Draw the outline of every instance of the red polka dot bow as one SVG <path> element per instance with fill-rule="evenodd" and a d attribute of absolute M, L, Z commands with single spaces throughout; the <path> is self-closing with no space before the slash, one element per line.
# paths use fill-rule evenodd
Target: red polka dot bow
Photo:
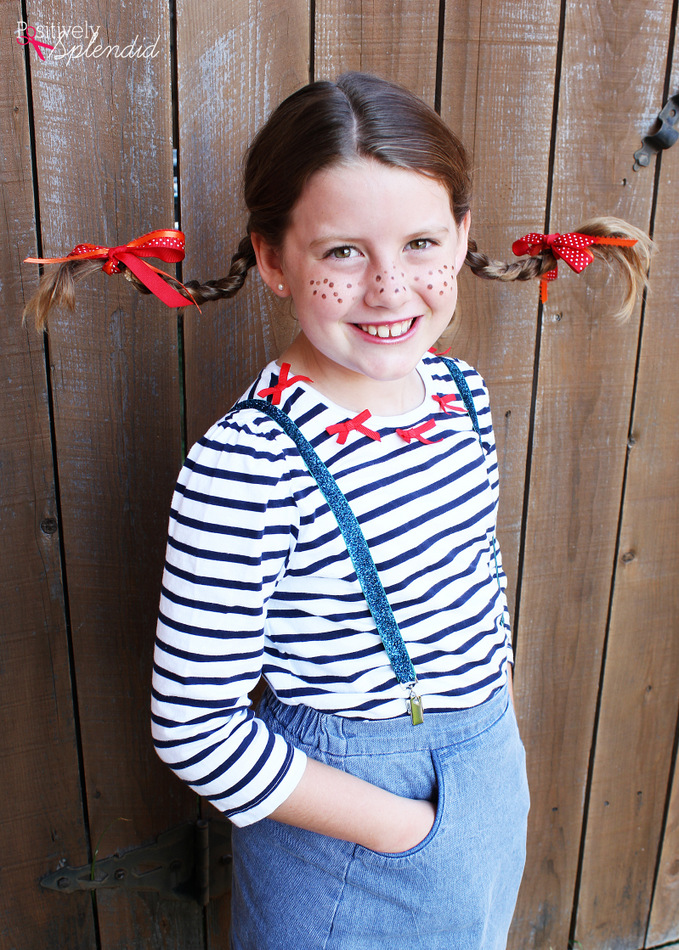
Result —
<path fill-rule="evenodd" d="M 158 229 L 133 240 L 127 244 L 111 248 L 85 243 L 77 245 L 66 257 L 54 258 L 26 258 L 25 262 L 45 264 L 91 259 L 105 261 L 101 268 L 108 274 L 119 273 L 121 264 L 125 265 L 152 293 L 169 307 L 181 307 L 195 303 L 186 287 L 186 297 L 165 281 L 165 273 L 142 259 L 149 257 L 169 263 L 177 263 L 184 259 L 185 238 L 181 231 L 170 229 Z"/>
<path fill-rule="evenodd" d="M 633 246 L 637 240 L 612 237 L 602 237 L 573 232 L 564 234 L 550 234 L 530 233 L 513 243 L 512 250 L 517 256 L 528 255 L 535 256 L 549 249 L 555 258 L 562 259 L 575 273 L 581 273 L 594 259 L 592 252 L 588 250 L 589 246 L 595 244 L 625 246 Z M 540 277 L 540 297 L 542 304 L 547 302 L 547 283 L 558 277 L 558 269 L 556 265 Z"/>

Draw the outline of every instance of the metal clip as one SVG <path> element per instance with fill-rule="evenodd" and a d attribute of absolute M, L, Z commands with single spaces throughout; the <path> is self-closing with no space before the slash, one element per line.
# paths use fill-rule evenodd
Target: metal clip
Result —
<path fill-rule="evenodd" d="M 410 691 L 407 703 L 408 711 L 411 717 L 411 721 L 413 725 L 423 724 L 423 714 L 424 712 L 422 698 L 415 692 L 416 680 L 414 682 L 407 684 Z"/>
<path fill-rule="evenodd" d="M 642 147 L 634 153 L 635 163 L 633 167 L 635 171 L 650 164 L 651 158 L 661 150 L 671 147 L 679 137 L 679 130 L 673 128 L 679 120 L 679 92 L 670 98 L 658 115 L 658 120 L 660 124 L 660 128 L 652 134 L 644 137 Z"/>

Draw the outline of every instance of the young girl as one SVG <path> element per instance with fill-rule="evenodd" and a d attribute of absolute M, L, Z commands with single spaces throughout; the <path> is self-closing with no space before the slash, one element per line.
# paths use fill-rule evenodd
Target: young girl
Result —
<path fill-rule="evenodd" d="M 504 948 L 524 863 L 528 795 L 524 755 L 510 698 L 512 654 L 501 558 L 495 537 L 498 496 L 497 462 L 486 386 L 471 366 L 440 358 L 431 351 L 456 309 L 456 276 L 465 262 L 480 276 L 508 280 L 552 276 L 557 256 L 581 270 L 594 253 L 620 262 L 629 281 L 623 310 L 630 311 L 647 270 L 650 243 L 641 233 L 614 219 L 600 219 L 571 236 L 527 235 L 516 249 L 532 256 L 511 265 L 489 261 L 470 240 L 470 178 L 463 146 L 429 107 L 397 85 L 351 73 L 335 83 L 317 82 L 295 93 L 274 112 L 249 149 L 244 178 L 249 225 L 226 278 L 188 286 L 196 302 L 233 295 L 254 265 L 275 296 L 291 300 L 300 327 L 297 338 L 190 452 L 173 497 L 154 664 L 153 733 L 157 751 L 174 771 L 233 821 L 232 948 L 487 950 Z M 45 284 L 36 307 L 41 314 L 66 291 L 80 264 L 70 263 Z M 262 675 L 268 687 L 256 713 L 248 697 Z"/>

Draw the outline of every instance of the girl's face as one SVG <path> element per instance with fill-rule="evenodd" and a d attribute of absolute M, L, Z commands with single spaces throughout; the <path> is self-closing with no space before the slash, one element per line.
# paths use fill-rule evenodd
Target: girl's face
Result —
<path fill-rule="evenodd" d="M 453 314 L 457 298 L 456 275 L 466 257 L 469 214 L 458 228 L 451 211 L 448 193 L 442 184 L 418 173 L 367 159 L 319 171 L 310 179 L 293 211 L 281 250 L 276 251 L 252 235 L 262 277 L 278 296 L 292 296 L 301 334 L 285 355 L 296 372 L 305 371 L 319 390 L 345 405 L 351 404 L 347 397 L 359 392 L 358 400 L 400 393 L 394 412 L 423 395 L 415 365 L 446 328 Z"/>

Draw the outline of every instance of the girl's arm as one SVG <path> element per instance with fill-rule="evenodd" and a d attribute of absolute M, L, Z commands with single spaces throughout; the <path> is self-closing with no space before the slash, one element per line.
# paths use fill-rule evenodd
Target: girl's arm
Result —
<path fill-rule="evenodd" d="M 289 824 L 336 838 L 357 843 L 375 851 L 393 853 L 409 850 L 424 839 L 435 822 L 436 806 L 430 801 L 404 798 L 373 785 L 359 778 L 309 758 L 302 778 L 292 793 L 269 817 L 285 824 Z"/>

